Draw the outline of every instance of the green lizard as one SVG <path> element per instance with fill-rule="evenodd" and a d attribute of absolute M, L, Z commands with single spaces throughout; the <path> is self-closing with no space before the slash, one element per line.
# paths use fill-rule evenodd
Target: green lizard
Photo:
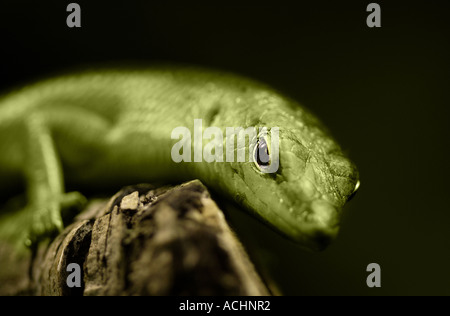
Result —
<path fill-rule="evenodd" d="M 321 248 L 337 234 L 342 207 L 359 186 L 358 173 L 353 163 L 349 161 L 318 119 L 295 102 L 264 85 L 234 75 L 190 68 L 154 68 L 143 70 L 111 70 L 89 71 L 45 80 L 5 95 L 0 100 L 0 190 L 21 177 L 26 183 L 27 205 L 21 212 L 20 228 L 4 220 L 0 222 L 0 238 L 13 235 L 16 240 L 31 242 L 52 232 L 62 230 L 61 205 L 82 200 L 81 193 L 65 193 L 65 181 L 77 188 L 98 188 L 142 182 L 172 182 L 198 178 L 210 188 L 234 200 L 278 231 L 304 246 L 314 249 Z M 176 141 L 170 138 L 174 127 L 185 126 L 192 130 L 194 119 L 203 119 L 203 127 L 216 126 L 220 128 L 258 126 L 279 127 L 279 168 L 275 174 L 262 173 L 257 167 L 259 162 L 174 162 L 171 158 L 171 149 Z"/>

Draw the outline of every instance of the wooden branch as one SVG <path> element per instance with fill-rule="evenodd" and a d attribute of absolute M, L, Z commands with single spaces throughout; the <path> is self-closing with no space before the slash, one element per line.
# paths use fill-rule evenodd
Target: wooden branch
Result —
<path fill-rule="evenodd" d="M 73 224 L 68 227 L 50 244 L 40 246 L 32 263 L 31 276 L 26 286 L 22 286 L 17 293 L 43 295 L 269 295 L 269 292 L 256 272 L 245 251 L 227 224 L 223 214 L 200 181 L 195 180 L 178 186 L 156 188 L 149 185 L 142 185 L 124 188 L 106 203 L 94 203 L 78 216 Z M 66 270 L 69 263 L 77 263 L 82 268 L 83 280 L 81 287 L 68 287 L 66 281 L 69 274 Z"/>

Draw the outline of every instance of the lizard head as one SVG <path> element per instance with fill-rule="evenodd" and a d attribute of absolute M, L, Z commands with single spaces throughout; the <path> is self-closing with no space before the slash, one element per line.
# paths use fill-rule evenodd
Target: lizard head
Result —
<path fill-rule="evenodd" d="M 319 250 L 325 248 L 338 232 L 341 212 L 344 205 L 355 193 L 359 186 L 358 172 L 355 166 L 344 154 L 340 148 L 317 118 L 296 104 L 277 95 L 263 93 L 247 104 L 259 104 L 258 111 L 251 105 L 241 108 L 245 119 L 241 123 L 254 121 L 256 125 L 268 127 L 268 132 L 263 136 L 259 135 L 253 150 L 249 148 L 246 153 L 253 156 L 253 161 L 230 163 L 226 164 L 231 178 L 228 188 L 238 202 L 244 205 L 253 213 L 276 230 L 308 249 Z M 268 172 L 270 165 L 272 170 Z"/>

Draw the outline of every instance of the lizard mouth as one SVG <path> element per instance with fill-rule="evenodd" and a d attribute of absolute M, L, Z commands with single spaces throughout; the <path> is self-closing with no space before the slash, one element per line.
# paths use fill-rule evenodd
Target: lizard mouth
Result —
<path fill-rule="evenodd" d="M 328 230 L 337 226 L 338 224 L 338 217 L 337 219 L 338 212 L 335 206 L 328 202 L 324 200 L 315 200 L 311 203 L 310 208 L 310 213 L 308 216 L 308 220 L 310 220 L 312 225 L 316 225 L 317 229 Z"/>
<path fill-rule="evenodd" d="M 294 217 L 284 223 L 289 223 L 290 228 L 287 229 L 287 237 L 295 242 L 305 246 L 310 249 L 319 251 L 325 249 L 337 236 L 339 229 L 339 209 L 330 202 L 324 199 L 316 199 L 305 205 L 301 206 L 296 210 L 302 210 L 295 215 L 295 210 L 291 213 Z"/>

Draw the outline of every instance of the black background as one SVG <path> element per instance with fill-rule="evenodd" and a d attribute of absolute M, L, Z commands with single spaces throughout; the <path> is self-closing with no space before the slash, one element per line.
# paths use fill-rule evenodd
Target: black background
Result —
<path fill-rule="evenodd" d="M 99 63 L 167 61 L 194 64 L 229 70 L 267 82 L 304 104 L 323 120 L 359 167 L 362 185 L 357 197 L 346 207 L 340 236 L 325 252 L 309 253 L 280 237 L 246 215 L 231 210 L 230 219 L 251 253 L 257 265 L 283 294 L 330 295 L 389 295 L 450 294 L 450 222 L 447 160 L 448 152 L 450 15 L 447 1 L 378 1 L 382 10 L 382 28 L 372 29 L 366 26 L 366 5 L 373 1 L 346 2 L 340 1 L 299 1 L 294 5 L 271 4 L 233 4 L 229 2 L 178 3 L 147 1 L 76 1 L 82 8 L 82 28 L 72 30 L 66 26 L 66 5 L 72 1 L 34 1 L 2 0 L 0 7 L 0 89 L 4 91 L 50 74 Z M 374 290 L 366 286 L 366 266 L 372 262 L 380 263 L 382 271 L 382 287 Z"/>

